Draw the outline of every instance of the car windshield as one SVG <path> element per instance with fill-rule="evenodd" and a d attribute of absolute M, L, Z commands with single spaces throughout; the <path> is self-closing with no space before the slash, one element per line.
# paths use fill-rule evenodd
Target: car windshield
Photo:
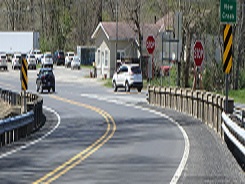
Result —
<path fill-rule="evenodd" d="M 140 74 L 141 72 L 141 71 L 140 67 L 136 66 L 135 66 L 131 68 L 132 72 L 136 74 Z"/>
<path fill-rule="evenodd" d="M 16 56 L 17 59 L 21 59 L 21 56 Z"/>
<path fill-rule="evenodd" d="M 76 62 L 80 62 L 79 59 L 79 57 L 74 57 L 74 61 Z"/>
<path fill-rule="evenodd" d="M 43 73 L 45 75 L 53 75 L 53 74 L 52 70 L 44 70 Z"/>
<path fill-rule="evenodd" d="M 1 56 L 1 59 L 6 59 L 6 56 Z"/>
<path fill-rule="evenodd" d="M 59 52 L 60 57 L 61 56 L 64 56 L 64 52 Z"/>
<path fill-rule="evenodd" d="M 44 57 L 48 58 L 52 58 L 52 55 L 50 54 L 48 54 Z"/>
<path fill-rule="evenodd" d="M 34 55 L 30 55 L 29 58 L 35 58 L 35 56 Z"/>

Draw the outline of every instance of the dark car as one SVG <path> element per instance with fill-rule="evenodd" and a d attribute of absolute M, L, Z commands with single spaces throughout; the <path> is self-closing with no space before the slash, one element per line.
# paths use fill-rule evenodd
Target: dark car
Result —
<path fill-rule="evenodd" d="M 52 88 L 53 93 L 54 91 L 55 93 L 55 76 L 54 76 L 52 68 L 41 68 L 38 74 L 37 75 L 36 84 L 36 88 L 37 92 L 41 92 L 42 94 L 43 90 L 48 90 L 49 93 Z"/>
<path fill-rule="evenodd" d="M 53 55 L 53 62 L 57 65 L 65 65 L 65 55 L 63 51 L 55 51 Z"/>

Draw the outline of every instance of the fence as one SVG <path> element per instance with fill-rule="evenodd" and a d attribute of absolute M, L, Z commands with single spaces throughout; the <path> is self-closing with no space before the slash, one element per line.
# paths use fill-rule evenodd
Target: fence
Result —
<path fill-rule="evenodd" d="M 212 128 L 222 137 L 222 112 L 224 111 L 225 103 L 225 99 L 223 96 L 205 91 L 193 91 L 190 89 L 175 88 L 167 87 L 148 87 L 149 102 L 150 104 L 157 105 L 163 107 L 167 107 L 182 112 L 189 114 L 199 119 L 204 122 Z M 233 112 L 234 101 L 232 99 L 228 99 L 228 114 Z"/>
<path fill-rule="evenodd" d="M 27 104 L 27 113 L 7 118 L 7 119 L 0 120 L 0 146 L 6 145 L 18 140 L 29 135 L 33 132 L 40 128 L 43 124 L 44 122 L 42 118 L 43 118 L 43 114 L 42 110 L 43 100 L 42 98 L 35 94 L 28 93 L 26 94 Z M 14 114 L 20 114 L 21 110 L 20 111 L 22 104 L 22 99 L 23 95 L 8 90 L 2 89 L 0 87 L 0 98 L 4 101 L 17 109 Z"/>
<path fill-rule="evenodd" d="M 232 99 L 228 99 L 228 108 L 225 114 L 224 109 L 226 100 L 225 97 L 218 94 L 211 93 L 206 91 L 193 91 L 190 89 L 186 89 L 166 87 L 154 87 L 150 86 L 148 89 L 148 100 L 150 104 L 173 109 L 182 112 L 189 114 L 199 119 L 204 122 L 210 127 L 214 129 L 225 141 L 230 149 L 241 164 L 244 170 L 245 166 L 245 132 L 244 128 L 240 127 L 236 123 L 231 120 L 230 116 L 233 112 L 234 108 L 234 102 Z M 241 118 L 243 122 L 244 115 L 244 111 L 239 111 Z"/>

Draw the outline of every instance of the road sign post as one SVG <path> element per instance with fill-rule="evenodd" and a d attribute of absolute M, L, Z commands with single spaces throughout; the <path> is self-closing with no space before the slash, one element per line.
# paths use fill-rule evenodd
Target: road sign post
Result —
<path fill-rule="evenodd" d="M 194 76 L 193 89 L 195 90 L 197 85 L 198 89 L 200 88 L 200 84 L 202 81 L 200 80 L 202 80 L 200 76 L 201 76 L 200 66 L 201 66 L 204 59 L 204 48 L 202 42 L 199 40 L 197 40 L 194 45 L 193 50 L 193 56 L 196 67 L 195 70 L 196 70 Z"/>
<path fill-rule="evenodd" d="M 223 70 L 226 76 L 226 82 L 225 80 L 226 86 L 226 92 L 225 109 L 226 113 L 228 110 L 228 97 L 229 85 L 228 87 L 229 82 L 229 78 L 228 76 L 231 70 L 232 66 L 232 38 L 232 28 L 231 24 L 235 24 L 237 19 L 237 1 L 235 0 L 220 0 L 220 20 L 221 24 L 226 24 L 224 30 L 224 44 L 223 63 Z"/>
<path fill-rule="evenodd" d="M 149 60 L 150 64 L 148 64 L 148 77 L 150 82 L 150 78 L 153 78 L 154 75 L 152 71 L 153 69 L 153 65 L 152 67 L 153 63 L 153 59 L 154 59 L 153 55 L 155 48 L 155 40 L 153 36 L 151 35 L 147 37 L 146 44 L 146 48 L 148 52 L 151 56 L 150 61 Z"/>
<path fill-rule="evenodd" d="M 224 37 L 223 35 L 224 41 L 224 45 L 223 62 L 223 70 L 226 76 L 225 78 L 226 88 L 226 95 L 225 108 L 225 112 L 229 111 L 228 110 L 228 94 L 229 88 L 228 83 L 229 85 L 229 79 L 228 74 L 229 76 L 232 66 L 232 43 L 233 39 L 232 32 L 232 26 L 230 24 L 226 24 L 224 28 Z"/>
<path fill-rule="evenodd" d="M 21 88 L 23 92 L 22 94 L 23 104 L 23 111 L 21 112 L 25 112 L 23 113 L 27 112 L 26 94 L 26 90 L 28 89 L 28 72 L 27 74 L 28 68 L 28 64 L 26 59 L 24 58 L 22 58 L 21 65 Z"/>
<path fill-rule="evenodd" d="M 193 51 L 194 51 L 193 55 L 194 59 L 194 61 L 197 67 L 200 67 L 202 64 L 204 57 L 204 48 L 202 42 L 199 40 L 197 40 L 194 45 Z"/>
<path fill-rule="evenodd" d="M 220 22 L 223 23 L 228 24 L 226 23 L 231 23 L 235 24 L 236 22 L 237 11 L 236 0 L 220 0 Z"/>
<path fill-rule="evenodd" d="M 153 36 L 151 35 L 147 37 L 146 43 L 146 47 L 149 54 L 153 54 L 155 47 L 155 40 Z"/>

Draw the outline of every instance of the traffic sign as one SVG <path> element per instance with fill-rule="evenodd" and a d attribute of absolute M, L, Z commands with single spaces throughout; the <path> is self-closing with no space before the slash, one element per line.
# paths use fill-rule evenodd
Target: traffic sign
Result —
<path fill-rule="evenodd" d="M 26 91 L 28 88 L 28 76 L 27 74 L 28 64 L 26 59 L 22 59 L 21 72 L 21 84 L 22 90 Z"/>
<path fill-rule="evenodd" d="M 227 24 L 227 23 L 231 24 L 235 24 L 235 22 L 236 24 L 237 4 L 236 0 L 220 0 L 220 22 L 223 23 Z"/>
<path fill-rule="evenodd" d="M 232 29 L 231 25 L 227 24 L 224 29 L 224 45 L 223 62 L 223 71 L 227 74 L 229 74 L 231 70 L 232 66 L 232 40 L 233 38 L 232 33 Z"/>
<path fill-rule="evenodd" d="M 149 35 L 146 41 L 146 47 L 149 54 L 153 54 L 155 47 L 155 40 L 153 36 L 151 35 L 150 37 Z"/>
<path fill-rule="evenodd" d="M 193 48 L 194 52 L 193 55 L 196 66 L 201 66 L 202 62 L 204 58 L 204 48 L 202 42 L 199 40 L 197 40 L 194 45 L 194 50 Z"/>

